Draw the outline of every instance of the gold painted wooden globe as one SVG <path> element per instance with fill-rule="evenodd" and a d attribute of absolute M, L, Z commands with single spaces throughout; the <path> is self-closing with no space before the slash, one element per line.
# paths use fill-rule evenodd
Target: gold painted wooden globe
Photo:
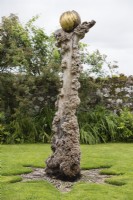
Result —
<path fill-rule="evenodd" d="M 63 30 L 67 32 L 70 32 L 74 30 L 74 28 L 75 28 L 81 23 L 81 19 L 79 15 L 76 11 L 72 10 L 74 11 L 68 11 L 63 13 L 60 18 L 60 24 Z"/>

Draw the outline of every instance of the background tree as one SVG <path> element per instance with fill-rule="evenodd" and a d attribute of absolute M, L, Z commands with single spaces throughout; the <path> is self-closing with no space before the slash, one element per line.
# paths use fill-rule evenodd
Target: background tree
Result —
<path fill-rule="evenodd" d="M 101 54 L 99 50 L 96 50 L 91 53 L 89 52 L 89 48 L 87 44 L 81 43 L 80 44 L 80 50 L 81 54 L 82 62 L 85 66 L 86 70 L 85 69 L 85 73 L 89 75 L 87 76 L 100 77 L 113 76 L 118 75 L 118 72 L 116 71 L 118 68 L 117 61 L 115 61 L 111 62 L 107 60 L 107 55 L 105 54 Z"/>
<path fill-rule="evenodd" d="M 35 26 L 34 23 L 37 20 L 38 16 L 34 17 L 31 20 L 30 19 L 24 27 L 20 22 L 19 19 L 16 15 L 12 14 L 8 17 L 4 17 L 2 18 L 2 22 L 0 26 L 0 70 L 1 72 L 6 71 L 11 71 L 15 72 L 16 71 L 23 72 L 35 75 L 39 75 L 45 68 L 49 66 L 52 67 L 51 64 L 56 65 L 60 60 L 60 56 L 54 44 L 54 40 L 53 36 L 48 37 L 45 33 L 43 29 Z"/>
<path fill-rule="evenodd" d="M 2 17 L 2 22 L 0 25 L 0 71 L 2 72 L 4 71 L 15 70 L 17 67 L 19 71 L 20 70 L 25 69 L 28 64 L 28 57 L 31 56 L 32 51 L 31 44 L 30 42 L 28 33 L 21 24 L 17 16 L 13 14 L 12 14 L 8 17 Z"/>

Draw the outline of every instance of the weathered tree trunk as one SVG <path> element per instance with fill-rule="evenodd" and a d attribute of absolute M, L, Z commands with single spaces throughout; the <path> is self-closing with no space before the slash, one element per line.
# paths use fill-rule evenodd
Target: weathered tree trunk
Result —
<path fill-rule="evenodd" d="M 69 33 L 65 32 L 61 29 L 55 32 L 55 36 L 57 40 L 57 47 L 61 47 L 62 61 L 61 67 L 62 67 L 64 73 L 63 74 L 62 87 L 59 94 L 57 98 L 56 107 L 57 105 L 57 111 L 54 118 L 53 122 L 52 127 L 54 134 L 52 141 L 52 147 L 53 155 L 47 159 L 46 164 L 47 165 L 45 170 L 47 174 L 57 176 L 61 178 L 73 179 L 77 178 L 80 174 L 80 156 L 79 133 L 79 129 L 76 115 L 75 114 L 77 108 L 80 102 L 78 95 L 78 90 L 80 86 L 78 79 L 80 75 L 81 67 L 82 69 L 78 48 L 78 44 L 79 40 L 83 38 L 86 32 L 88 32 L 91 27 L 95 24 L 95 20 L 90 22 L 85 22 L 76 27 L 73 32 Z"/>

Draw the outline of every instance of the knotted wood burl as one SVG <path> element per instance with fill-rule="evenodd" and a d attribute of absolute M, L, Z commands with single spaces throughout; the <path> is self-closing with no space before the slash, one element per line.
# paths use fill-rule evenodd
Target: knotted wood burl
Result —
<path fill-rule="evenodd" d="M 79 52 L 78 43 L 80 39 L 84 38 L 85 35 L 89 30 L 95 23 L 95 20 L 90 22 L 84 22 L 76 27 L 72 32 L 68 33 L 60 29 L 55 32 L 55 36 L 57 41 L 57 46 L 61 49 L 62 61 L 61 66 L 63 70 L 63 74 L 62 87 L 56 101 L 57 112 L 55 114 L 52 125 L 52 128 L 54 135 L 52 139 L 52 144 L 51 146 L 53 153 L 46 161 L 46 168 L 45 170 L 48 175 L 54 175 L 61 178 L 73 179 L 77 178 L 80 174 L 80 155 L 79 132 L 79 128 L 77 118 L 75 114 L 77 108 L 80 103 L 80 100 L 78 96 L 78 89 L 80 88 L 80 84 L 78 80 L 80 75 L 81 69 L 82 69 Z"/>

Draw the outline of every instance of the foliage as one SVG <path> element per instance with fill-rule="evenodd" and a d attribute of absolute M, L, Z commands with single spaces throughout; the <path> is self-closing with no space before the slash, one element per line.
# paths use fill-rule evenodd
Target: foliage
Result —
<path fill-rule="evenodd" d="M 1 105 L 2 118 L 1 121 L 1 143 L 5 143 L 44 142 L 50 142 L 51 137 L 52 135 L 51 126 L 55 110 L 54 105 L 60 84 L 58 74 L 53 71 L 50 72 L 48 68 L 46 71 L 39 76 L 27 75 L 19 74 L 15 75 L 10 73 L 0 74 L 0 84 L 1 92 L 0 96 L 2 104 Z M 99 86 L 95 80 L 87 76 L 87 74 L 83 73 L 80 78 L 80 80 L 82 87 L 79 94 L 81 99 L 81 103 L 78 112 L 78 117 L 80 129 L 80 137 L 81 143 L 95 144 L 96 143 L 115 141 L 132 141 L 132 136 L 133 130 L 132 125 L 133 119 L 133 115 L 130 111 L 126 110 L 120 112 L 119 115 L 112 112 L 100 105 L 100 100 L 96 98 L 92 99 L 92 94 Z M 99 106 L 95 107 L 95 105 L 99 105 Z"/>
<path fill-rule="evenodd" d="M 101 106 L 96 106 L 95 108 L 91 109 L 91 108 L 87 111 L 80 111 L 78 114 L 79 123 L 80 129 L 80 139 L 81 143 L 90 144 L 94 144 L 104 142 L 116 142 L 121 141 L 132 142 L 133 140 L 133 113 L 127 109 L 125 109 L 119 113 L 119 115 L 112 112 Z"/>
<path fill-rule="evenodd" d="M 82 73 L 81 74 L 79 80 L 81 84 L 81 88 L 79 90 L 79 96 L 81 100 L 81 102 L 79 106 L 79 110 L 85 111 L 89 109 L 90 107 L 94 107 L 95 105 L 100 103 L 101 100 L 99 96 L 97 95 L 93 95 L 97 93 L 95 92 L 102 87 L 102 84 L 97 83 L 96 79 L 93 78 L 88 76 L 88 73 L 84 72 Z"/>
<path fill-rule="evenodd" d="M 12 14 L 8 17 L 4 17 L 2 18 L 2 22 L 0 26 L 0 70 L 1 72 L 6 71 L 16 71 L 29 73 L 35 75 L 40 75 L 43 69 L 49 66 L 51 62 L 56 64 L 56 60 L 60 61 L 60 56 L 54 44 L 53 40 L 53 36 L 48 37 L 45 33 L 43 29 L 35 26 L 34 23 L 38 18 L 38 16 L 33 17 L 32 19 L 27 22 L 25 26 L 24 26 L 20 23 L 19 19 L 16 15 Z"/>
<path fill-rule="evenodd" d="M 80 48 L 81 54 L 82 63 L 84 63 L 87 68 L 87 70 L 86 70 L 89 76 L 102 77 L 106 77 L 108 75 L 112 77 L 117 74 L 117 67 L 118 69 L 117 61 L 109 62 L 107 59 L 107 55 L 103 54 L 101 54 L 99 50 L 95 50 L 95 51 L 91 53 L 89 52 L 86 44 L 80 44 Z"/>
<path fill-rule="evenodd" d="M 2 22 L 0 26 L 0 70 L 1 72 L 5 71 L 16 68 L 18 65 L 20 68 L 20 69 L 28 65 L 27 60 L 30 55 L 31 55 L 31 51 L 32 51 L 30 42 L 29 38 L 28 33 L 21 24 L 17 16 L 13 14 L 12 14 L 8 17 L 4 17 L 2 18 Z"/>
<path fill-rule="evenodd" d="M 6 143 L 8 137 L 10 137 L 10 132 L 9 132 L 5 123 L 5 117 L 4 112 L 0 112 L 0 142 L 2 143 Z"/>
<path fill-rule="evenodd" d="M 56 76 L 54 72 L 50 72 L 46 73 L 46 72 L 40 76 L 33 76 L 21 75 L 19 74 L 15 76 L 10 74 L 4 74 L 4 77 L 8 77 L 5 80 L 1 74 L 2 79 L 2 83 L 1 87 L 4 92 L 2 95 L 3 102 L 5 103 L 4 110 L 3 110 L 6 116 L 5 121 L 5 125 L 10 133 L 5 139 L 1 138 L 1 142 L 3 141 L 6 143 L 12 143 L 35 142 L 49 142 L 51 137 L 51 127 L 52 121 L 54 114 L 54 103 L 56 98 L 59 81 L 58 76 Z M 8 81 L 9 75 L 11 76 L 9 83 Z M 11 98 L 10 93 L 13 94 L 13 99 Z M 9 87 L 11 93 L 7 92 Z M 4 89 L 6 84 L 6 92 Z M 13 82 L 12 84 L 12 80 L 14 80 Z"/>
<path fill-rule="evenodd" d="M 124 108 L 126 109 L 122 110 L 117 118 L 117 134 L 118 140 L 123 141 L 129 141 L 133 142 L 133 113 L 131 113 L 128 109 Z"/>
<path fill-rule="evenodd" d="M 80 129 L 80 137 L 81 143 L 91 144 L 95 144 L 97 143 L 115 141 L 116 135 L 116 130 L 117 126 L 115 120 L 116 117 L 115 116 L 112 112 L 107 110 L 104 107 L 98 106 L 94 108 L 96 109 L 90 109 L 89 111 L 79 112 L 78 116 Z"/>
<path fill-rule="evenodd" d="M 122 143 L 112 144 L 87 145 L 81 145 L 81 151 L 82 155 L 81 166 L 82 169 L 102 168 L 102 174 L 113 174 L 114 176 L 106 180 L 107 184 L 85 183 L 77 182 L 73 187 L 71 192 L 65 193 L 61 193 L 53 186 L 49 183 L 45 181 L 39 181 L 17 182 L 22 180 L 19 175 L 23 173 L 30 173 L 32 169 L 28 166 L 37 167 L 44 167 L 44 161 L 50 154 L 50 145 L 45 144 L 40 144 L 6 145 L 2 145 L 1 149 L 1 158 L 2 162 L 1 175 L 1 196 L 2 200 L 24 200 L 28 199 L 35 200 L 33 199 L 41 200 L 46 199 L 51 200 L 55 199 L 64 200 L 76 200 L 79 198 L 82 200 L 89 199 L 93 200 L 104 199 L 108 199 L 113 200 L 117 199 L 122 200 L 126 199 L 131 200 L 133 195 L 132 184 L 133 186 L 133 175 L 132 171 L 133 167 L 133 160 L 131 155 L 133 154 L 133 144 L 128 144 Z"/>

